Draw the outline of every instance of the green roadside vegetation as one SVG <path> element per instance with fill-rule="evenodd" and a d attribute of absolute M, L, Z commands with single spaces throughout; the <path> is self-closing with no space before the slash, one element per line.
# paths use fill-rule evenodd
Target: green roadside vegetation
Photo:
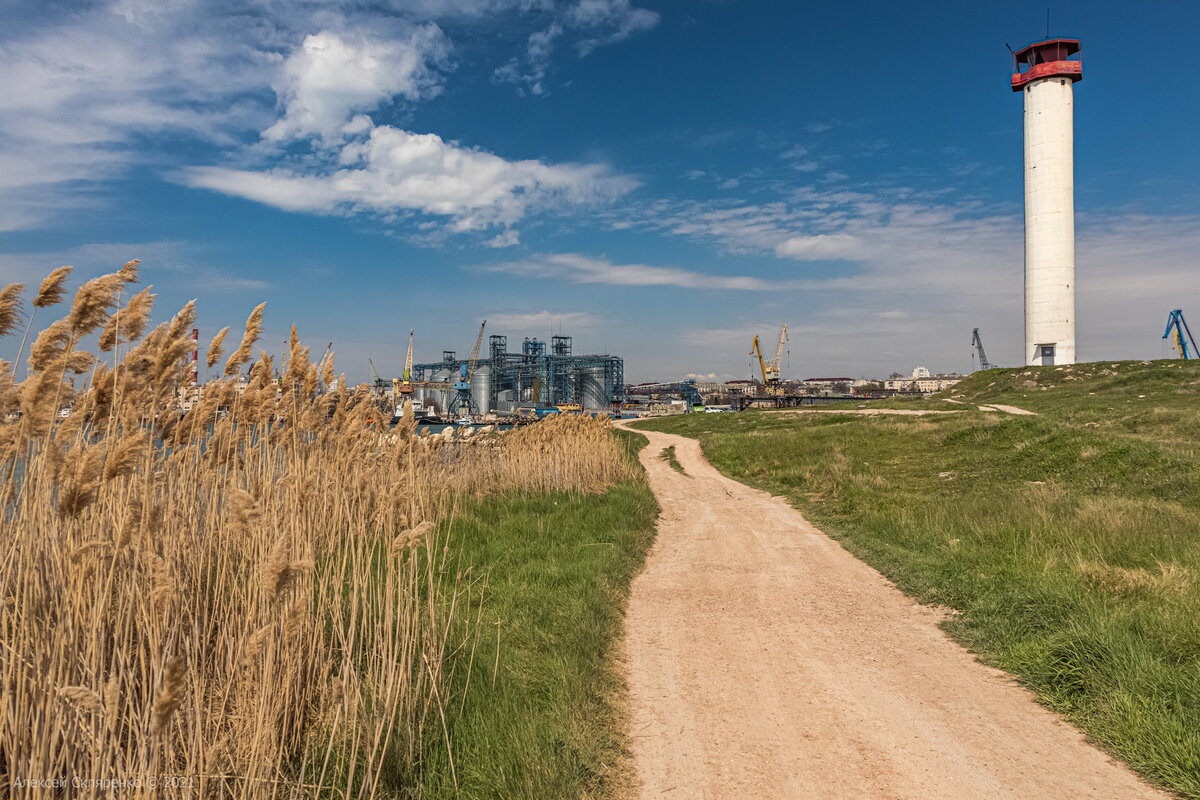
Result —
<path fill-rule="evenodd" d="M 615 659 L 630 582 L 641 567 L 653 538 L 658 507 L 637 466 L 637 478 L 620 482 L 603 493 L 506 494 L 469 502 L 448 527 L 455 572 L 479 576 L 479 590 L 454 613 L 459 625 L 474 626 L 473 649 L 452 656 L 447 721 L 453 766 L 438 735 L 431 735 L 423 769 L 422 798 L 532 800 L 611 797 L 628 781 L 623 725 L 623 683 Z M 615 430 L 627 447 L 626 457 L 634 462 L 645 437 Z"/>
<path fill-rule="evenodd" d="M 662 450 L 659 456 L 661 460 L 666 461 L 671 468 L 682 474 L 686 474 L 682 465 L 678 460 L 674 446 L 672 445 Z"/>
<path fill-rule="evenodd" d="M 639 423 L 639 427 L 698 437 L 709 460 L 727 475 L 786 497 L 817 524 L 920 601 L 956 609 L 944 628 L 987 661 L 1011 672 L 1100 744 L 1150 780 L 1189 798 L 1200 798 L 1200 362 L 1156 361 L 995 370 L 975 374 L 946 393 L 924 401 L 893 401 L 861 405 L 962 411 L 956 414 L 923 416 L 808 414 L 750 411 L 735 415 L 686 415 Z M 1019 416 L 977 409 L 992 402 L 1034 411 L 1037 416 Z"/>

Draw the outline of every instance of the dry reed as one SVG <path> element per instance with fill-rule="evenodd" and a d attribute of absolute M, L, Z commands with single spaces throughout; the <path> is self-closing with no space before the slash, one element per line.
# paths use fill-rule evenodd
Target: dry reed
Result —
<path fill-rule="evenodd" d="M 411 425 L 387 429 L 369 393 L 345 388 L 320 394 L 319 383 L 332 384 L 332 356 L 314 365 L 295 334 L 282 381 L 265 353 L 240 380 L 262 327 L 263 305 L 255 308 L 223 379 L 209 383 L 196 407 L 182 417 L 175 411 L 176 391 L 188 379 L 193 303 L 142 338 L 153 298 L 145 289 L 117 311 L 120 293 L 136 276 L 135 261 L 120 271 L 83 284 L 67 315 L 36 336 L 25 381 L 14 384 L 11 365 L 0 363 L 0 461 L 4 466 L 5 533 L 0 552 L 0 790 L 10 797 L 44 797 L 34 780 L 79 779 L 70 796 L 110 797 L 110 789 L 91 780 L 122 780 L 122 797 L 373 797 L 384 779 L 413 783 L 425 748 L 444 739 L 448 698 L 442 676 L 447 652 L 465 644 L 449 640 L 457 589 L 444 581 L 450 549 L 432 538 L 460 495 L 502 490 L 601 489 L 628 470 L 605 421 L 563 417 L 518 431 L 460 439 L 418 436 Z M 74 386 L 70 377 L 93 368 L 93 354 L 76 349 L 83 335 L 99 330 L 102 350 L 131 341 L 125 356 L 96 366 L 83 387 Z M 35 305 L 45 307 L 61 300 L 67 267 L 44 280 Z M 220 357 L 222 332 L 209 349 L 209 367 Z"/>

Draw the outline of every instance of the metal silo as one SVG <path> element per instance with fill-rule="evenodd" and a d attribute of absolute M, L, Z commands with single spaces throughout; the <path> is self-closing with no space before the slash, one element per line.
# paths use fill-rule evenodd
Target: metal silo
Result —
<path fill-rule="evenodd" d="M 452 392 L 448 390 L 435 389 L 431 389 L 428 394 L 428 402 L 434 406 L 438 414 L 442 415 L 446 414 L 449 408 Z M 453 382 L 457 376 L 456 372 L 449 369 L 442 369 L 435 372 L 432 377 L 433 382 L 442 382 L 446 383 Z"/>
<path fill-rule="evenodd" d="M 611 398 L 607 396 L 604 384 L 602 368 L 578 370 L 576 378 L 576 390 L 578 401 L 585 409 L 594 411 L 607 410 L 611 405 Z"/>
<path fill-rule="evenodd" d="M 471 395 L 472 403 L 480 414 L 485 414 L 491 412 L 491 368 L 485 365 L 477 367 L 471 378 Z"/>

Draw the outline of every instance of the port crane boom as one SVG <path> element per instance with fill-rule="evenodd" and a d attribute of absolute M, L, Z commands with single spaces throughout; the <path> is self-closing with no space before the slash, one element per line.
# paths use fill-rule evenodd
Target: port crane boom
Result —
<path fill-rule="evenodd" d="M 412 381 L 413 347 L 414 332 L 411 328 L 410 331 L 404 368 L 401 380 L 397 388 L 399 392 L 406 394 L 411 394 L 414 389 Z"/>
<path fill-rule="evenodd" d="M 1174 338 L 1172 344 L 1178 352 L 1181 359 L 1189 360 L 1193 357 L 1192 352 L 1198 349 L 1196 340 L 1185 320 L 1181 309 L 1175 309 L 1170 312 L 1165 330 L 1162 338 L 1169 339 L 1173 333 Z M 1199 351 L 1196 356 L 1200 356 Z"/>
<path fill-rule="evenodd" d="M 981 336 L 978 328 L 974 328 L 972 336 L 972 346 L 976 349 L 979 360 L 979 370 L 988 370 L 996 368 L 996 365 L 990 362 L 987 358 Z"/>
<path fill-rule="evenodd" d="M 459 380 L 453 385 L 456 393 L 449 406 L 449 411 L 470 414 L 478 411 L 471 397 L 471 380 L 475 372 L 486 326 L 486 319 L 481 324 L 469 358 L 460 365 Z"/>
<path fill-rule="evenodd" d="M 788 327 L 786 323 L 781 325 L 777 343 L 773 357 L 768 364 L 769 369 L 767 374 L 776 382 L 780 381 L 783 354 L 785 345 L 788 340 Z"/>
<path fill-rule="evenodd" d="M 753 339 L 749 355 L 757 358 L 764 387 L 770 391 L 778 389 L 780 382 L 781 368 L 785 345 L 788 340 L 788 325 L 782 324 L 775 349 L 771 359 L 766 359 L 763 353 L 760 339 L 756 334 Z"/>
<path fill-rule="evenodd" d="M 368 358 L 368 362 L 372 379 L 373 389 L 378 396 L 382 396 L 385 394 L 388 384 L 379 374 L 374 364 L 372 359 Z"/>
<path fill-rule="evenodd" d="M 766 384 L 768 380 L 766 363 L 761 349 L 759 337 L 756 334 L 753 339 L 749 356 L 757 356 L 763 383 Z"/>

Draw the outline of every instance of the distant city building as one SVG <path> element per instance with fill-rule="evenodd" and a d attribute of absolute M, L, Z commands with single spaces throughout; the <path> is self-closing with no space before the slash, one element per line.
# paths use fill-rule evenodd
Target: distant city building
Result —
<path fill-rule="evenodd" d="M 916 367 L 911 377 L 890 378 L 884 382 L 884 389 L 892 391 L 929 393 L 942 391 L 954 385 L 962 380 L 962 375 L 955 373 L 931 375 L 929 370 L 924 367 Z"/>

